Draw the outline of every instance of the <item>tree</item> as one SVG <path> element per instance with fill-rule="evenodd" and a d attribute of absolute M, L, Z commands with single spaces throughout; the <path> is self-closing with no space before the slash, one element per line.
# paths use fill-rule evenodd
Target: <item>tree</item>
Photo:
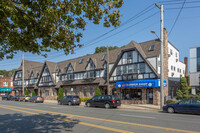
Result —
<path fill-rule="evenodd" d="M 99 87 L 97 87 L 95 95 L 98 96 L 96 95 L 101 95 L 101 91 Z"/>
<path fill-rule="evenodd" d="M 36 94 L 34 90 L 32 92 L 32 97 L 35 96 L 36 96 Z"/>
<path fill-rule="evenodd" d="M 96 47 L 95 49 L 95 53 L 98 53 L 107 51 L 107 47 L 103 46 L 99 47 Z M 111 46 L 110 45 L 109 50 L 112 50 L 118 48 L 117 46 Z"/>
<path fill-rule="evenodd" d="M 25 95 L 29 95 L 29 92 L 26 88 L 25 93 Z"/>
<path fill-rule="evenodd" d="M 29 52 L 40 55 L 47 56 L 46 52 L 50 52 L 52 49 L 57 50 L 64 50 L 65 54 L 73 53 L 75 47 L 81 47 L 80 40 L 83 37 L 81 32 L 85 29 L 86 23 L 88 20 L 93 22 L 95 24 L 99 24 L 102 19 L 104 27 L 108 27 L 112 26 L 116 27 L 120 25 L 120 13 L 119 9 L 123 4 L 123 0 L 1 0 L 0 3 L 0 53 L 0 59 L 3 59 L 3 57 L 12 58 L 19 51 L 25 52 Z"/>
<path fill-rule="evenodd" d="M 63 88 L 59 88 L 58 95 L 58 99 L 64 98 L 63 97 Z"/>
<path fill-rule="evenodd" d="M 180 99 L 190 98 L 189 97 L 189 90 L 186 78 L 184 77 L 183 76 L 180 80 L 181 87 L 180 91 L 179 89 L 177 93 L 177 98 Z"/>
<path fill-rule="evenodd" d="M 13 75 L 15 74 L 13 73 L 17 70 L 15 69 L 13 69 L 9 71 L 4 70 L 0 70 L 0 75 L 3 75 L 5 77 L 9 77 Z"/>

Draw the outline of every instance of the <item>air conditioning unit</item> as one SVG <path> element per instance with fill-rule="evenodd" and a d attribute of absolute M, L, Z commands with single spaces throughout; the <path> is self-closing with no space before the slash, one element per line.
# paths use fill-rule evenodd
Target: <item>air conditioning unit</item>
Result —
<path fill-rule="evenodd" d="M 168 54 L 168 57 L 172 56 L 170 55 L 172 54 Z"/>
<path fill-rule="evenodd" d="M 174 76 L 174 72 L 171 73 L 172 77 Z"/>
<path fill-rule="evenodd" d="M 178 59 L 176 59 L 176 62 L 178 62 Z"/>

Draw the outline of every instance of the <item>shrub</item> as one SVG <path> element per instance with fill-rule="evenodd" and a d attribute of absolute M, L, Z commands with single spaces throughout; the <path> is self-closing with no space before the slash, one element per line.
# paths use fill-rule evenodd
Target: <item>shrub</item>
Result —
<path fill-rule="evenodd" d="M 80 97 L 80 98 L 82 102 L 86 102 L 88 100 L 92 98 L 93 97 Z"/>
<path fill-rule="evenodd" d="M 63 88 L 59 88 L 58 95 L 58 99 L 64 98 L 63 97 Z"/>
<path fill-rule="evenodd" d="M 178 101 L 175 99 L 169 99 L 171 100 L 167 100 L 166 103 L 167 104 L 176 103 Z"/>
<path fill-rule="evenodd" d="M 34 90 L 32 92 L 32 97 L 35 96 L 36 96 L 36 94 Z"/>
<path fill-rule="evenodd" d="M 26 96 L 29 95 L 29 92 L 26 88 L 25 93 Z"/>
<path fill-rule="evenodd" d="M 96 95 L 101 95 L 101 91 L 99 87 L 97 87 L 95 95 L 98 96 Z"/>

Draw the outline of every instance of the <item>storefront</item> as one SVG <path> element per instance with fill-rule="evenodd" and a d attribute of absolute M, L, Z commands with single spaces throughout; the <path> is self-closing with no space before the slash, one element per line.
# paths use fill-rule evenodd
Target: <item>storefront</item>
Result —
<path fill-rule="evenodd" d="M 154 104 L 159 103 L 156 101 L 160 98 L 158 98 L 159 94 L 160 83 L 160 79 L 151 79 L 149 80 L 142 80 L 126 81 L 122 81 L 116 82 L 116 88 L 120 94 L 120 98 L 122 101 L 122 103 L 133 104 Z M 166 80 L 163 81 L 164 85 L 162 86 L 166 87 Z"/>

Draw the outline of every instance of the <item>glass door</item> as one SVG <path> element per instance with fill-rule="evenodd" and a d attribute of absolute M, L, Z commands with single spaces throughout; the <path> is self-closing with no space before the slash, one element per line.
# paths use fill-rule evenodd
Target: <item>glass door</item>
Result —
<path fill-rule="evenodd" d="M 146 92 L 147 98 L 147 104 L 153 104 L 153 88 L 147 88 Z"/>

